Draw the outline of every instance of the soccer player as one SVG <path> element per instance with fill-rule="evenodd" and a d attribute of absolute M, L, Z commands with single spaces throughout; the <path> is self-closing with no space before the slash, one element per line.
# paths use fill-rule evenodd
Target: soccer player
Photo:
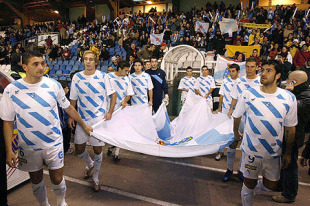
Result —
<path fill-rule="evenodd" d="M 117 97 L 116 99 L 115 110 L 119 109 L 120 107 L 125 108 L 128 104 L 128 102 L 130 99 L 134 94 L 132 87 L 131 82 L 128 76 L 130 65 L 127 61 L 120 61 L 118 65 L 117 71 L 110 73 L 107 74 L 108 79 L 111 86 L 116 92 Z M 117 163 L 120 161 L 119 154 L 119 148 L 118 148 L 114 146 L 110 146 L 108 150 L 107 154 L 109 157 L 112 153 L 114 148 L 115 150 L 113 158 L 114 162 Z M 112 99 L 109 98 L 108 100 L 111 101 L 111 105 L 113 104 Z"/>
<path fill-rule="evenodd" d="M 193 69 L 190 66 L 186 68 L 186 73 L 187 75 L 181 79 L 180 84 L 179 82 L 178 90 L 182 91 L 181 99 L 182 103 L 182 105 L 184 105 L 186 98 L 187 94 L 189 91 L 190 90 L 193 92 L 195 92 L 195 88 L 194 87 L 196 82 L 196 78 L 192 76 Z"/>
<path fill-rule="evenodd" d="M 230 107 L 232 98 L 231 97 L 231 93 L 232 89 L 236 83 L 239 76 L 240 68 L 241 67 L 237 64 L 233 64 L 229 66 L 230 77 L 225 78 L 222 83 L 219 92 L 220 95 L 219 100 L 219 106 L 217 110 L 216 109 L 216 113 L 221 112 L 225 114 L 228 114 Z M 218 152 L 214 159 L 218 161 L 222 158 L 223 155 L 223 152 L 222 151 Z"/>
<path fill-rule="evenodd" d="M 156 57 L 151 57 L 151 69 L 146 70 L 145 72 L 151 76 L 151 79 L 154 87 L 153 90 L 153 111 L 156 112 L 162 103 L 163 102 L 167 105 L 169 104 L 168 87 L 168 85 L 166 79 L 166 74 L 163 70 L 158 67 L 158 61 Z M 164 100 L 163 98 L 163 94 L 165 94 Z"/>
<path fill-rule="evenodd" d="M 146 73 L 142 71 L 143 65 L 141 61 L 139 60 L 135 60 L 134 63 L 134 70 L 135 72 L 129 76 L 132 86 L 134 93 L 134 94 L 131 98 L 131 104 L 134 105 L 139 104 L 143 104 L 148 103 L 151 107 L 153 104 L 153 84 L 151 80 L 151 77 Z M 148 101 L 148 97 L 149 95 L 149 99 Z"/>
<path fill-rule="evenodd" d="M 90 126 L 105 118 L 107 120 L 111 119 L 112 113 L 113 113 L 116 99 L 116 93 L 110 85 L 105 73 L 96 69 L 99 64 L 98 54 L 93 51 L 89 50 L 84 52 L 83 59 L 85 70 L 77 73 L 73 76 L 72 80 L 70 96 L 70 102 L 73 107 L 77 107 L 80 115 L 86 124 Z M 100 190 L 100 182 L 98 178 L 102 161 L 102 147 L 105 143 L 93 137 L 89 137 L 78 124 L 76 128 L 74 141 L 77 155 L 87 163 L 84 173 L 84 179 L 88 179 L 90 176 L 92 171 L 94 170 L 92 178 L 94 191 L 97 192 Z M 89 141 L 94 151 L 94 162 L 90 157 L 88 152 L 86 149 L 86 141 Z M 73 119 L 69 117 L 69 125 L 72 129 L 75 125 Z M 107 100 L 108 96 L 111 96 L 111 104 L 109 105 Z"/>
<path fill-rule="evenodd" d="M 276 188 L 277 182 L 280 177 L 283 135 L 287 144 L 286 152 L 282 156 L 282 168 L 287 168 L 291 161 L 291 153 L 295 135 L 295 127 L 297 123 L 297 103 L 296 98 L 291 92 L 277 87 L 277 82 L 280 78 L 282 69 L 279 65 L 279 62 L 275 60 L 270 60 L 262 63 L 261 76 L 261 81 L 262 86 L 250 88 L 242 93 L 237 104 L 232 116 L 234 117 L 234 125 L 233 129 L 235 137 L 238 140 L 243 137 L 241 148 L 243 153 L 241 163 L 241 167 L 244 177 L 244 181 L 241 193 L 242 205 L 249 206 L 253 205 L 253 195 L 270 191 Z M 240 120 L 245 116 L 244 131 L 243 135 L 239 131 Z M 264 180 L 257 181 L 258 177 L 261 172 Z"/>
<path fill-rule="evenodd" d="M 212 112 L 213 110 L 213 104 L 212 97 L 212 93 L 215 87 L 215 81 L 213 77 L 210 74 L 208 67 L 204 65 L 201 69 L 202 75 L 203 76 L 198 77 L 194 86 L 196 94 L 200 95 L 201 96 L 207 100 L 208 105 Z"/>
<path fill-rule="evenodd" d="M 229 118 L 233 112 L 237 102 L 240 98 L 242 92 L 249 88 L 257 86 L 261 85 L 260 84 L 260 78 L 257 74 L 258 68 L 257 58 L 251 57 L 246 60 L 246 76 L 243 76 L 238 79 L 236 83 L 232 89 L 231 95 L 232 99 L 228 114 Z M 235 140 L 229 147 L 227 151 L 227 168 L 228 168 L 222 179 L 224 182 L 229 181 L 231 176 L 233 172 L 233 168 L 235 157 L 236 152 L 236 148 L 238 144 L 238 140 Z M 243 175 L 241 171 L 239 169 L 238 174 L 238 175 L 241 181 L 243 181 Z M 241 133 L 243 130 L 243 120 L 240 127 Z"/>
<path fill-rule="evenodd" d="M 7 86 L 2 97 L 0 107 L 0 113 L 1 117 L 4 121 L 4 134 L 6 146 L 7 158 L 7 164 L 11 167 L 17 167 L 17 159 L 16 155 L 12 150 L 12 142 L 14 121 L 16 118 L 19 139 L 18 166 L 21 170 L 29 172 L 31 182 L 34 195 L 40 204 L 45 206 L 49 205 L 46 191 L 46 187 L 43 178 L 43 162 L 47 163 L 54 193 L 56 194 L 58 206 L 66 206 L 65 198 L 66 186 L 63 176 L 64 157 L 62 144 L 63 140 L 58 112 L 57 102 L 81 127 L 88 136 L 92 128 L 89 126 L 85 125 L 83 121 L 75 109 L 70 104 L 66 97 L 63 89 L 59 83 L 52 79 L 43 77 L 44 71 L 44 60 L 42 54 L 35 50 L 24 53 L 22 57 L 22 66 L 26 73 L 26 77 L 13 82 Z"/>

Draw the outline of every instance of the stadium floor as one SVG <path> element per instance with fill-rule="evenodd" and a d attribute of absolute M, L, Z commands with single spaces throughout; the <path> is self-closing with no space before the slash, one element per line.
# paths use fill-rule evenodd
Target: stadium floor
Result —
<path fill-rule="evenodd" d="M 105 205 L 128 205 L 132 206 L 137 205 L 212 205 L 216 206 L 225 205 L 241 205 L 240 195 L 240 191 L 242 184 L 236 176 L 231 182 L 222 183 L 221 178 L 226 169 L 226 156 L 223 157 L 221 161 L 214 161 L 214 155 L 182 159 L 176 159 L 155 157 L 123 150 L 120 153 L 121 161 L 117 164 L 114 163 L 112 157 L 106 157 L 107 145 L 104 148 L 104 156 L 101 171 L 99 176 L 102 187 L 100 192 L 94 193 L 91 187 L 91 180 L 84 180 L 82 177 L 84 169 L 86 165 L 76 156 L 72 154 L 65 156 L 65 164 L 64 173 L 67 185 L 67 189 L 66 200 L 69 206 L 82 205 L 94 206 Z M 29 181 L 9 191 L 8 200 L 10 206 L 38 205 L 33 195 L 30 182 Z M 309 205 L 310 201 L 310 176 L 307 175 L 308 168 L 303 168 L 299 167 L 299 175 L 300 183 L 298 196 L 294 205 Z M 285 205 L 274 203 L 271 199 L 271 195 L 276 193 L 271 193 L 267 195 L 255 195 L 254 205 Z M 44 177 L 46 184 L 50 205 L 56 205 L 56 198 L 52 190 L 52 186 L 46 169 Z M 239 161 L 240 155 L 240 150 L 238 150 L 236 160 Z M 92 156 L 91 147 L 87 146 Z M 237 162 L 234 167 L 237 169 Z"/>

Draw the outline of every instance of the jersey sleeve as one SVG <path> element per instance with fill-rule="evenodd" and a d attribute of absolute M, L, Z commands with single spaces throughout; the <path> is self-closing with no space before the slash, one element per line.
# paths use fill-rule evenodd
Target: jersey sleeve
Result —
<path fill-rule="evenodd" d="M 131 79 L 127 79 L 129 80 L 129 82 L 126 93 L 127 96 L 130 96 L 134 95 L 134 90 L 133 92 L 132 84 L 130 80 Z"/>
<path fill-rule="evenodd" d="M 70 92 L 70 97 L 68 97 L 72 100 L 77 100 L 78 98 L 78 91 L 76 86 L 77 80 L 76 82 L 77 77 L 76 74 L 75 74 L 72 79 L 71 87 Z"/>
<path fill-rule="evenodd" d="M 220 88 L 219 93 L 219 94 L 224 96 L 224 86 L 225 82 L 223 81 Z"/>
<path fill-rule="evenodd" d="M 0 116 L 2 120 L 9 121 L 14 121 L 15 116 L 16 114 L 14 109 L 13 104 L 10 93 L 8 90 L 9 86 L 4 90 L 4 91 L 3 95 L 0 101 Z"/>
<path fill-rule="evenodd" d="M 286 116 L 285 117 L 284 122 L 284 126 L 287 127 L 291 127 L 296 126 L 298 122 L 297 111 L 297 101 L 295 96 L 291 93 L 291 98 L 289 110 Z"/>
<path fill-rule="evenodd" d="M 148 90 L 150 90 L 154 88 L 150 75 L 147 74 L 147 78 L 148 86 L 147 84 Z"/>
<path fill-rule="evenodd" d="M 185 89 L 184 83 L 184 79 L 182 78 L 179 84 L 178 89 Z"/>
<path fill-rule="evenodd" d="M 215 83 L 215 81 L 213 77 L 212 76 L 211 83 L 211 88 L 216 88 Z"/>
<path fill-rule="evenodd" d="M 116 92 L 116 91 L 113 86 L 111 82 L 109 77 L 107 76 L 109 75 L 105 75 L 104 80 L 105 85 L 106 89 L 107 96 L 109 96 L 114 93 Z"/>
<path fill-rule="evenodd" d="M 59 104 L 59 106 L 65 109 L 69 107 L 70 105 L 70 103 L 67 98 L 65 94 L 64 90 L 60 85 L 60 83 L 58 83 L 60 87 L 60 89 L 58 86 L 58 92 L 56 98 L 57 96 L 57 101 Z"/>
<path fill-rule="evenodd" d="M 237 103 L 236 107 L 232 115 L 234 118 L 238 118 L 242 116 L 243 116 L 243 115 L 247 108 L 247 104 L 246 104 L 248 97 L 247 99 L 248 91 L 244 91 L 246 92 L 243 92 L 240 98 Z"/>

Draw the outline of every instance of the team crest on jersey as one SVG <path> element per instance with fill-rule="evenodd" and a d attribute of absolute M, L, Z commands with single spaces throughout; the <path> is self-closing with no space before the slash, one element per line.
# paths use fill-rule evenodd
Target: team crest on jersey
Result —
<path fill-rule="evenodd" d="M 61 150 L 58 154 L 59 159 L 63 159 L 63 152 Z"/>
<path fill-rule="evenodd" d="M 16 90 L 15 92 L 16 96 L 19 92 L 19 90 Z"/>

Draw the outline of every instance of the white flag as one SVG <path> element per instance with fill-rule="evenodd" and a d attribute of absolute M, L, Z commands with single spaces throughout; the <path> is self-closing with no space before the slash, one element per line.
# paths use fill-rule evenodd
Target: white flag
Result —
<path fill-rule="evenodd" d="M 238 25 L 236 20 L 234 19 L 223 18 L 222 21 L 219 22 L 221 33 L 222 31 L 222 34 L 228 33 L 232 33 L 238 30 Z"/>
<path fill-rule="evenodd" d="M 201 30 L 201 32 L 206 33 L 208 32 L 209 27 L 209 23 L 205 23 L 197 21 L 196 22 L 195 27 L 195 31 Z"/>
<path fill-rule="evenodd" d="M 162 43 L 164 34 L 162 33 L 160 34 L 150 34 L 150 36 L 151 44 L 158 45 L 160 45 Z"/>

